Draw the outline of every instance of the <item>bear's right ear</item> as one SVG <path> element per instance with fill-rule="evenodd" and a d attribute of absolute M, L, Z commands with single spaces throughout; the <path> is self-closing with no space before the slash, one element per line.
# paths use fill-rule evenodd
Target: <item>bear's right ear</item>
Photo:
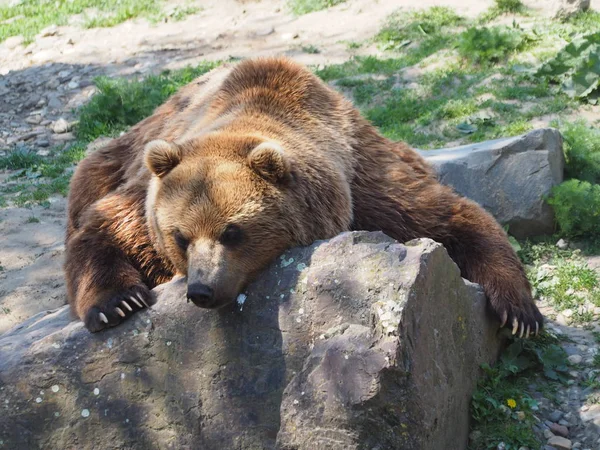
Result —
<path fill-rule="evenodd" d="M 249 152 L 247 159 L 250 167 L 262 177 L 268 181 L 275 183 L 282 183 L 287 181 L 291 175 L 291 165 L 281 146 L 277 143 L 269 141 L 262 143 Z"/>
<path fill-rule="evenodd" d="M 149 170 L 156 175 L 161 178 L 167 174 L 180 163 L 182 156 L 181 148 L 177 145 L 163 140 L 155 140 L 146 144 L 144 152 L 145 163 Z"/>

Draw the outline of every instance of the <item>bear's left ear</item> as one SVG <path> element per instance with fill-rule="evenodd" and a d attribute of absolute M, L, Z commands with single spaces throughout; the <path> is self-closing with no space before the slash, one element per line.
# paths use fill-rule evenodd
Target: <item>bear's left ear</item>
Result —
<path fill-rule="evenodd" d="M 182 158 L 181 148 L 177 145 L 163 140 L 154 140 L 145 145 L 144 158 L 146 166 L 148 167 L 150 171 L 159 177 L 163 177 L 179 164 Z"/>
<path fill-rule="evenodd" d="M 279 183 L 286 182 L 291 177 L 291 165 L 289 160 L 286 156 L 281 146 L 275 142 L 269 141 L 260 144 L 249 152 L 247 159 L 250 167 L 266 180 L 275 183 Z"/>

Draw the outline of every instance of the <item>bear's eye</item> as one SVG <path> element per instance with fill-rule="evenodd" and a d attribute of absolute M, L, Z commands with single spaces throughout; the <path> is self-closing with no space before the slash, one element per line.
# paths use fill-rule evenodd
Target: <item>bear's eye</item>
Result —
<path fill-rule="evenodd" d="M 241 228 L 237 225 L 233 224 L 228 224 L 219 239 L 220 243 L 225 246 L 235 246 L 241 243 L 244 238 L 244 234 Z"/>
<path fill-rule="evenodd" d="M 189 245 L 189 239 L 188 239 L 178 230 L 177 230 L 173 233 L 173 237 L 177 245 L 184 251 L 186 251 Z"/>

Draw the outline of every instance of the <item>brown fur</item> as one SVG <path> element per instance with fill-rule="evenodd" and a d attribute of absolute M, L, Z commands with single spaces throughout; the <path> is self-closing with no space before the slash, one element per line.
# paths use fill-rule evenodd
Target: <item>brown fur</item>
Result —
<path fill-rule="evenodd" d="M 441 185 L 426 162 L 408 146 L 385 139 L 347 101 L 303 67 L 285 59 L 259 59 L 219 68 L 183 88 L 148 118 L 83 161 L 74 175 L 70 193 L 66 268 L 69 298 L 75 312 L 93 332 L 107 325 L 97 319 L 101 311 L 112 326 L 122 320 L 115 307 L 130 315 L 121 302 L 136 294 L 150 302 L 149 289 L 178 273 L 188 276 L 188 286 L 208 286 L 214 293 L 211 301 L 201 306 L 218 307 L 233 300 L 240 290 L 285 249 L 328 238 L 346 230 L 380 230 L 400 241 L 426 236 L 443 243 L 465 277 L 482 285 L 497 316 L 511 326 L 516 321 L 532 330 L 543 320 L 533 301 L 525 273 L 500 226 L 482 208 Z"/>

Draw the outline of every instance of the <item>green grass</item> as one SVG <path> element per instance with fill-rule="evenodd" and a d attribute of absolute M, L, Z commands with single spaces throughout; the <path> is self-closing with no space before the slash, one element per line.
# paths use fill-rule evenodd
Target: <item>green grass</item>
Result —
<path fill-rule="evenodd" d="M 322 10 L 345 2 L 347 0 L 289 0 L 287 4 L 292 13 L 296 15 L 301 15 L 316 11 Z"/>
<path fill-rule="evenodd" d="M 574 321 L 579 323 L 588 322 L 593 318 L 589 312 L 579 313 L 578 308 L 585 303 L 600 307 L 600 279 L 597 272 L 590 268 L 581 256 L 579 251 L 567 250 L 560 250 L 553 243 L 558 239 L 554 237 L 537 243 L 533 243 L 529 241 L 522 243 L 518 253 L 524 264 L 528 265 L 528 277 L 532 285 L 534 296 L 545 298 L 558 312 L 568 309 L 574 310 Z"/>
<path fill-rule="evenodd" d="M 140 80 L 113 79 L 102 77 L 95 80 L 98 92 L 80 111 L 79 123 L 76 129 L 76 135 L 81 141 L 90 142 L 100 136 L 114 136 L 152 114 L 155 108 L 161 104 L 182 86 L 190 82 L 195 78 L 207 72 L 218 65 L 218 63 L 208 62 L 193 68 L 188 68 L 176 71 L 166 72 Z"/>
<path fill-rule="evenodd" d="M 557 122 L 552 124 L 559 128 L 564 138 L 564 145 L 566 162 L 565 171 L 566 178 L 574 178 L 596 184 L 600 183 L 600 130 L 592 127 L 582 119 L 574 122 Z"/>
<path fill-rule="evenodd" d="M 471 403 L 472 427 L 472 439 L 469 446 L 470 450 L 479 450 L 496 448 L 500 442 L 504 442 L 506 448 L 515 450 L 524 446 L 530 448 L 540 448 L 540 443 L 532 428 L 536 421 L 535 415 L 538 407 L 530 388 L 538 382 L 544 391 L 552 390 L 556 383 L 565 380 L 565 375 L 568 371 L 566 354 L 558 344 L 558 340 L 552 335 L 544 332 L 534 340 L 514 340 L 504 352 L 495 367 L 483 364 L 484 375 L 480 379 Z"/>
<path fill-rule="evenodd" d="M 43 29 L 52 25 L 67 25 L 72 15 L 83 14 L 86 27 L 107 27 L 116 25 L 130 19 L 142 17 L 152 21 L 158 21 L 165 17 L 162 11 L 164 0 L 60 0 L 54 1 L 24 0 L 14 6 L 4 5 L 0 7 L 0 22 L 4 22 L 0 28 L 0 42 L 9 37 L 20 35 L 24 37 L 26 42 L 30 42 Z M 194 13 L 198 10 L 190 6 L 186 6 L 175 11 L 173 18 L 177 20 Z"/>
<path fill-rule="evenodd" d="M 526 34 L 518 28 L 503 26 L 495 26 L 491 27 L 470 27 L 460 35 L 457 46 L 460 56 L 472 63 L 479 64 L 494 64 L 507 59 L 511 55 L 523 50 L 527 47 L 529 40 Z"/>
<path fill-rule="evenodd" d="M 18 149 L 9 153 L 9 154 L 0 158 L 0 169 L 6 169 L 10 170 L 25 169 L 34 167 L 41 163 L 43 159 L 35 153 L 27 151 L 22 149 Z"/>
<path fill-rule="evenodd" d="M 400 49 L 414 42 L 420 43 L 420 45 L 440 47 L 449 42 L 449 30 L 465 23 L 465 20 L 451 9 L 446 7 L 433 7 L 429 9 L 417 11 L 400 11 L 391 15 L 383 29 L 375 36 L 374 40 L 388 50 Z"/>

